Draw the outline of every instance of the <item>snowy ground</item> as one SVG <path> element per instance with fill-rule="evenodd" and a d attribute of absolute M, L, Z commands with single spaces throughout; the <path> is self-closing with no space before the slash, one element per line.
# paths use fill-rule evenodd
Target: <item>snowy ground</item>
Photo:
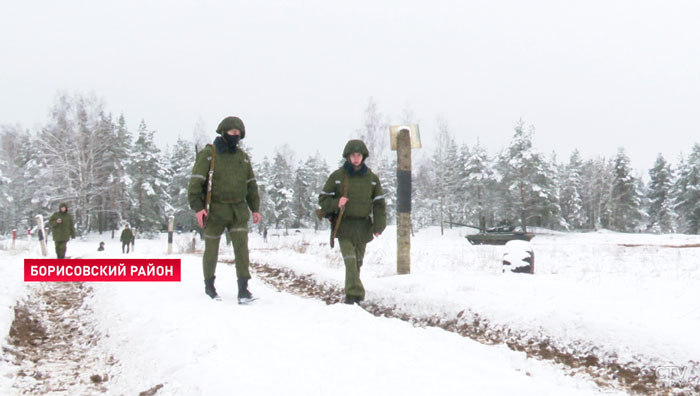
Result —
<path fill-rule="evenodd" d="M 102 374 L 109 379 L 101 384 L 109 394 L 136 394 L 151 389 L 158 395 L 291 394 L 487 394 L 491 395 L 534 394 L 566 395 L 616 393 L 579 375 L 572 377 L 558 365 L 525 357 L 503 345 L 487 346 L 436 328 L 417 328 L 400 320 L 374 317 L 358 307 L 332 305 L 279 292 L 254 279 L 250 289 L 263 299 L 254 306 L 234 305 L 235 284 L 233 267 L 221 263 L 217 275 L 217 287 L 225 300 L 220 304 L 207 300 L 202 291 L 200 255 L 182 254 L 182 283 L 94 283 L 80 313 L 92 331 L 102 335 L 100 342 L 90 348 L 93 367 L 80 375 Z M 697 248 L 662 247 L 700 243 L 700 237 L 679 235 L 663 236 L 602 233 L 539 235 L 532 241 L 536 257 L 536 275 L 500 274 L 501 246 L 469 246 L 460 230 L 448 230 L 444 237 L 435 228 L 418 232 L 412 242 L 412 275 L 394 276 L 395 230 L 391 228 L 369 246 L 362 273 L 369 301 L 397 306 L 416 314 L 452 315 L 467 309 L 489 320 L 493 326 L 505 326 L 520 332 L 550 337 L 564 344 L 593 346 L 603 354 L 615 353 L 618 360 L 689 366 L 700 354 L 700 261 Z M 285 236 L 271 230 L 268 243 L 251 233 L 251 259 L 312 276 L 318 280 L 342 286 L 343 271 L 339 252 L 328 248 L 326 232 L 306 231 Z M 35 242 L 21 251 L 0 250 L 0 332 L 8 334 L 16 301 L 28 295 L 50 295 L 51 285 L 22 283 L 22 258 L 38 256 Z M 117 242 L 109 241 L 104 256 L 95 251 L 99 236 L 69 243 L 68 254 L 86 257 L 121 257 Z M 18 366 L 7 359 L 0 360 L 0 394 L 18 394 L 32 379 L 17 380 Z M 138 240 L 134 257 L 163 257 L 166 248 L 164 238 L 159 241 Z M 63 394 L 92 394 L 97 387 L 84 377 Z M 176 250 L 185 250 L 189 235 L 176 237 Z M 222 259 L 231 258 L 230 248 L 222 248 Z"/>
<path fill-rule="evenodd" d="M 447 311 L 458 310 L 468 307 L 496 323 L 542 331 L 570 340 L 589 340 L 625 355 L 643 354 L 677 362 L 695 360 L 700 354 L 700 306 L 700 247 L 688 248 L 662 247 L 700 244 L 699 236 L 673 235 L 662 236 L 608 233 L 538 235 L 532 241 L 536 262 L 536 275 L 502 274 L 500 260 L 503 250 L 502 246 L 471 246 L 462 236 L 462 230 L 446 230 L 446 236 L 440 237 L 438 227 L 420 231 L 412 241 L 412 275 L 395 277 L 395 235 L 391 227 L 380 239 L 369 244 L 362 275 L 370 298 L 396 299 Z M 338 251 L 330 251 L 325 241 L 326 235 L 309 233 L 292 237 L 270 238 L 269 249 L 255 252 L 260 261 L 287 266 L 341 283 L 343 272 L 338 270 L 342 265 Z M 303 245 L 305 254 L 296 253 Z"/>

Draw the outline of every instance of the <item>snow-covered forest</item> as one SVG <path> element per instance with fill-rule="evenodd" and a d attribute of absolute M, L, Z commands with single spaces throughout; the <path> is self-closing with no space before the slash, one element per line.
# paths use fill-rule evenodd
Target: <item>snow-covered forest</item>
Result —
<path fill-rule="evenodd" d="M 421 153 L 413 165 L 413 228 L 460 223 L 478 225 L 481 215 L 489 226 L 505 220 L 515 225 L 535 226 L 561 230 L 589 230 L 602 228 L 626 232 L 677 232 L 697 234 L 700 227 L 700 144 L 688 145 L 688 153 L 671 162 L 659 154 L 647 177 L 633 169 L 623 147 L 613 157 L 584 158 L 576 151 L 567 159 L 540 152 L 532 145 L 535 127 L 515 119 L 510 144 L 493 154 L 478 143 L 472 146 L 457 142 L 447 120 L 439 119 L 429 151 Z M 27 130 L 19 125 L 0 125 L 0 233 L 31 228 L 35 214 L 52 213 L 62 201 L 70 203 L 79 233 L 110 231 L 128 223 L 144 234 L 164 230 L 170 215 L 183 230 L 193 229 L 196 222 L 187 202 L 186 190 L 196 151 L 215 136 L 196 124 L 190 136 L 173 136 L 173 143 L 162 149 L 154 143 L 154 132 L 143 119 L 136 131 L 128 129 L 125 114 L 115 116 L 106 112 L 104 102 L 94 95 L 62 95 L 54 103 L 48 120 L 40 130 Z M 273 158 L 257 156 L 256 147 L 243 147 L 251 155 L 261 191 L 263 221 L 261 225 L 274 228 L 327 227 L 313 216 L 318 192 L 330 171 L 341 162 L 329 164 L 320 153 L 299 160 L 289 143 L 278 147 Z M 379 175 L 388 198 L 389 223 L 393 222 L 395 198 L 395 155 L 388 147 L 388 123 L 371 98 L 363 114 L 358 116 L 358 128 L 346 135 L 363 139 L 370 149 L 369 166 Z M 401 122 L 416 121 L 408 111 Z"/>

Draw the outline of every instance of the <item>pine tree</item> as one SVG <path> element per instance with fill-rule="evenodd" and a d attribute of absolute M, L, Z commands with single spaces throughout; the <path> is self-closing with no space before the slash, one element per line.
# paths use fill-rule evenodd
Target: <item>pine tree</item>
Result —
<path fill-rule="evenodd" d="M 435 186 L 434 169 L 429 159 L 424 161 L 419 161 L 413 168 L 412 187 L 413 185 L 412 200 L 412 225 L 414 229 L 419 229 L 427 227 L 434 224 L 439 224 L 439 210 L 437 210 L 439 202 L 434 191 Z"/>
<path fill-rule="evenodd" d="M 468 173 L 466 169 L 466 166 L 471 156 L 471 151 L 466 144 L 462 144 L 457 150 L 456 158 L 457 157 L 454 167 L 454 182 L 455 188 L 453 192 L 454 207 L 455 211 L 454 218 L 456 223 L 465 223 L 470 222 L 470 218 L 474 209 L 467 201 L 468 199 Z"/>
<path fill-rule="evenodd" d="M 9 193 L 9 186 L 11 182 L 10 178 L 3 175 L 6 173 L 7 163 L 4 159 L 0 158 L 0 213 L 4 214 L 6 213 L 11 214 L 11 208 L 10 204 L 13 199 Z M 0 234 L 5 234 L 18 221 L 14 217 L 10 219 L 0 219 Z"/>
<path fill-rule="evenodd" d="M 138 137 L 134 145 L 134 157 L 130 169 L 133 181 L 132 192 L 132 213 L 130 213 L 131 222 L 139 231 L 156 232 L 163 228 L 166 223 L 167 215 L 173 211 L 167 189 L 168 174 L 161 160 L 160 151 L 153 141 L 154 131 L 148 131 L 146 124 L 142 119 L 138 129 Z"/>
<path fill-rule="evenodd" d="M 468 224 L 479 225 L 480 229 L 486 227 L 486 224 L 494 222 L 497 209 L 493 197 L 496 186 L 496 181 L 494 172 L 492 168 L 491 161 L 484 147 L 477 140 L 477 144 L 468 152 L 464 152 L 467 157 L 464 163 L 464 176 L 463 183 L 465 194 L 465 199 L 463 199 L 464 211 L 466 214 L 465 222 Z"/>
<path fill-rule="evenodd" d="M 561 210 L 559 205 L 558 182 L 556 155 L 553 154 L 552 158 L 548 160 L 539 154 L 535 163 L 535 171 L 533 179 L 533 190 L 532 211 L 534 224 L 541 227 L 556 228 L 563 228 L 567 225 L 561 215 Z"/>
<path fill-rule="evenodd" d="M 649 201 L 649 207 L 648 211 L 649 219 L 649 224 L 648 229 L 657 233 L 663 233 L 674 232 L 675 228 L 675 214 L 672 207 L 673 173 L 670 165 L 661 154 L 659 154 L 652 169 L 649 170 L 650 181 L 649 181 L 647 197 Z"/>
<path fill-rule="evenodd" d="M 173 215 L 175 224 L 178 229 L 181 227 L 186 230 L 196 229 L 196 220 L 191 211 L 189 204 L 187 190 L 189 183 L 195 158 L 194 146 L 190 141 L 185 140 L 178 136 L 178 139 L 167 158 L 168 173 L 170 177 L 167 189 L 168 194 L 171 198 L 171 203 L 174 211 Z"/>
<path fill-rule="evenodd" d="M 446 168 L 444 174 L 446 183 L 445 184 L 446 189 L 445 194 L 446 200 L 444 206 L 446 212 L 447 220 L 452 228 L 452 224 L 459 219 L 461 203 L 463 198 L 461 192 L 461 184 L 462 168 L 456 165 L 460 163 L 459 152 L 459 148 L 454 139 L 451 139 L 450 144 L 447 148 L 446 153 Z"/>
<path fill-rule="evenodd" d="M 627 232 L 632 231 L 637 227 L 641 218 L 640 205 L 641 194 L 637 191 L 637 181 L 631 173 L 630 161 L 622 148 L 620 148 L 614 162 L 614 178 L 612 187 L 611 202 L 611 221 L 609 227 L 614 230 Z"/>
<path fill-rule="evenodd" d="M 583 200 L 583 192 L 584 188 L 583 183 L 583 162 L 578 151 L 576 149 L 571 155 L 567 166 L 563 169 L 561 193 L 560 194 L 560 205 L 563 217 L 569 229 L 582 229 L 588 223 Z"/>
<path fill-rule="evenodd" d="M 0 218 L 0 233 L 4 233 L 16 228 L 20 231 L 24 231 L 32 226 L 33 215 L 38 212 L 39 206 L 31 202 L 39 185 L 32 179 L 37 171 L 36 167 L 32 162 L 32 152 L 30 136 L 28 132 L 23 130 L 20 125 L 1 125 L 0 130 L 0 210 L 3 214 Z"/>
<path fill-rule="evenodd" d="M 457 187 L 458 179 L 458 174 L 454 165 L 457 163 L 457 147 L 455 142 L 449 131 L 449 127 L 444 119 L 438 118 L 438 138 L 437 145 L 432 158 L 432 170 L 434 173 L 434 190 L 438 203 L 438 208 L 439 222 L 441 229 L 441 235 L 444 234 L 444 228 L 445 222 L 452 222 L 457 205 L 454 198 L 454 192 Z"/>
<path fill-rule="evenodd" d="M 675 204 L 674 206 L 679 215 L 680 221 L 681 231 L 692 234 L 698 234 L 700 230 L 700 144 L 696 143 L 686 161 L 682 162 L 679 166 L 679 176 L 675 186 L 676 193 Z"/>
<path fill-rule="evenodd" d="M 267 156 L 265 156 L 262 162 L 253 162 L 254 170 L 258 187 L 260 200 L 260 212 L 262 220 L 258 226 L 260 231 L 268 224 L 275 221 L 276 217 L 275 205 L 271 199 L 270 192 L 272 188 L 271 175 L 272 164 Z"/>
<path fill-rule="evenodd" d="M 532 135 L 535 129 L 531 125 L 529 133 L 523 130 L 524 123 L 521 119 L 515 126 L 515 133 L 509 147 L 500 154 L 498 162 L 498 168 L 501 178 L 501 189 L 502 200 L 511 218 L 518 218 L 524 232 L 528 224 L 542 225 L 557 224 L 561 223 L 559 212 L 558 198 L 555 191 L 552 166 L 532 147 Z"/>
<path fill-rule="evenodd" d="M 284 227 L 289 228 L 293 222 L 293 216 L 294 188 L 293 184 L 294 180 L 294 176 L 293 169 L 290 162 L 291 157 L 282 150 L 277 150 L 270 170 L 268 195 L 274 208 L 272 221 L 274 221 L 276 228 Z"/>
<path fill-rule="evenodd" d="M 380 180 L 385 199 L 386 207 L 387 224 L 395 223 L 396 215 L 397 195 L 396 191 L 397 187 L 397 158 L 384 156 L 380 161 L 375 161 L 376 167 L 371 169 L 373 170 Z"/>
<path fill-rule="evenodd" d="M 309 157 L 305 162 L 300 162 L 296 169 L 294 182 L 293 203 L 294 207 L 293 210 L 294 218 L 292 222 L 292 227 L 297 228 L 306 227 L 312 224 L 312 216 L 315 206 L 312 200 L 315 192 L 313 182 L 313 157 Z"/>
<path fill-rule="evenodd" d="M 582 169 L 583 189 L 581 193 L 585 213 L 588 220 L 587 228 L 592 229 L 598 229 L 607 227 L 610 222 L 612 187 L 614 178 L 612 162 L 607 160 L 603 157 L 598 157 L 593 159 L 586 161 Z"/>
<path fill-rule="evenodd" d="M 307 198 L 307 205 L 306 207 L 307 213 L 315 230 L 318 230 L 321 226 L 325 227 L 328 223 L 327 221 L 320 221 L 315 214 L 315 211 L 318 207 L 318 197 L 323 187 L 330 172 L 328 165 L 319 152 L 317 151 L 314 156 L 309 158 L 306 163 L 306 167 L 308 168 L 308 175 L 309 181 L 308 186 L 309 192 Z"/>
<path fill-rule="evenodd" d="M 107 229 L 114 230 L 121 228 L 123 222 L 129 219 L 129 215 L 131 208 L 131 192 L 133 185 L 133 181 L 129 172 L 133 157 L 133 136 L 127 127 L 124 115 L 121 113 L 114 128 L 115 132 L 105 159 L 111 169 L 111 174 L 107 182 L 109 189 L 109 195 L 112 213 L 108 221 Z"/>
<path fill-rule="evenodd" d="M 119 169 L 123 167 L 123 163 L 124 159 L 121 155 L 116 127 L 112 120 L 111 115 L 105 115 L 102 120 L 101 125 L 97 133 L 104 146 L 101 151 L 100 157 L 94 170 L 96 174 L 97 186 L 94 190 L 95 194 L 92 214 L 94 218 L 92 229 L 96 229 L 101 233 L 106 230 L 110 229 L 114 230 L 118 227 L 119 215 L 115 204 L 117 196 L 112 193 L 119 177 Z"/>

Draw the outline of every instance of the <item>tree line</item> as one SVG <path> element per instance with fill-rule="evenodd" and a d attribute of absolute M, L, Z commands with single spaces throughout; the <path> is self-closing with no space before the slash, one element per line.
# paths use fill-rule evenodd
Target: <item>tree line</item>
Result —
<path fill-rule="evenodd" d="M 562 230 L 593 230 L 602 228 L 625 232 L 686 233 L 697 234 L 700 227 L 700 145 L 694 144 L 687 155 L 672 164 L 659 154 L 646 182 L 634 173 L 624 149 L 620 148 L 614 156 L 585 159 L 575 150 L 565 163 L 537 151 L 532 142 L 534 128 L 521 120 L 515 123 L 510 145 L 491 155 L 480 143 L 470 146 L 457 143 L 446 121 L 439 118 L 431 152 L 422 153 L 413 165 L 413 227 L 417 229 L 433 225 L 444 227 L 459 223 L 478 226 L 481 219 L 488 225 L 506 222 L 525 228 L 534 226 Z M 17 125 L 0 125 L 0 233 L 32 227 L 34 215 L 55 212 L 59 202 L 69 202 L 79 233 L 120 229 L 126 222 L 144 234 L 164 230 L 170 215 L 183 231 L 196 230 L 196 222 L 188 204 L 186 192 L 196 152 L 204 144 L 198 136 L 207 135 L 199 123 L 195 128 L 192 140 L 180 137 L 163 150 L 154 143 L 154 132 L 142 119 L 136 131 L 129 131 L 124 115 L 114 118 L 95 95 L 58 95 L 51 109 L 48 122 L 38 131 L 28 131 Z M 277 148 L 272 158 L 257 158 L 254 147 L 243 147 L 251 155 L 260 191 L 263 222 L 259 227 L 282 228 L 326 228 L 327 224 L 314 216 L 318 194 L 328 175 L 339 163 L 329 165 L 319 153 L 297 161 L 293 148 L 286 145 Z M 359 128 L 347 137 L 365 140 L 371 154 L 367 164 L 380 176 L 387 199 L 388 222 L 393 222 L 395 213 L 396 156 L 388 150 L 388 121 L 378 110 L 375 100 L 370 99 Z M 414 123 L 413 112 L 405 111 L 400 122 Z"/>

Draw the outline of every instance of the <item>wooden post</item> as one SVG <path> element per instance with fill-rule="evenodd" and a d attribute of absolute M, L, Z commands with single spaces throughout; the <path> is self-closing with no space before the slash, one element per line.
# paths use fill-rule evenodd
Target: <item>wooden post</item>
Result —
<path fill-rule="evenodd" d="M 397 274 L 410 274 L 410 254 L 411 220 L 411 192 L 412 188 L 411 179 L 411 146 L 410 131 L 407 129 L 401 129 L 398 134 L 397 149 L 397 257 Z"/>
<path fill-rule="evenodd" d="M 17 231 L 18 230 L 14 229 L 12 231 L 12 245 L 11 249 L 14 250 L 15 248 L 15 242 L 17 238 Z"/>
<path fill-rule="evenodd" d="M 44 221 L 43 220 L 43 216 L 39 214 L 35 216 L 37 223 L 37 231 L 39 236 L 41 248 L 41 251 L 43 256 L 47 256 L 47 252 L 46 233 L 43 226 Z"/>
<path fill-rule="evenodd" d="M 168 254 L 172 254 L 173 242 L 174 215 L 169 217 L 168 226 Z"/>

